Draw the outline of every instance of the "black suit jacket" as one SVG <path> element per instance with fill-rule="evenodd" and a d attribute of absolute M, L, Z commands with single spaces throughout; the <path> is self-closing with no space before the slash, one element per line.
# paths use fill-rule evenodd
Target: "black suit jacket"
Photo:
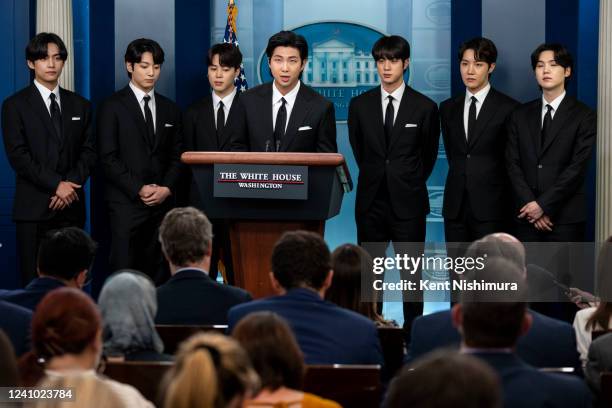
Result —
<path fill-rule="evenodd" d="M 66 285 L 58 279 L 50 277 L 39 277 L 34 279 L 23 289 L 7 290 L 0 290 L 0 301 L 6 301 L 34 311 L 46 294 L 55 289 L 60 288 Z"/>
<path fill-rule="evenodd" d="M 358 215 L 366 212 L 374 200 L 382 181 L 386 180 L 392 207 L 398 218 L 408 219 L 429 214 L 429 201 L 426 182 L 433 169 L 437 156 L 440 131 L 438 107 L 431 99 L 407 86 L 401 99 L 391 136 L 390 146 L 385 146 L 381 94 L 381 88 L 378 86 L 352 99 L 349 108 L 348 124 L 350 141 L 355 158 L 359 167 L 359 173 L 356 202 L 356 211 Z"/>
<path fill-rule="evenodd" d="M 302 82 L 289 118 L 285 134 L 280 144 L 278 151 L 287 152 L 337 152 L 335 117 L 334 105 Z M 241 133 L 236 135 L 232 143 L 232 150 L 243 151 L 275 151 L 273 132 L 272 87 L 274 83 L 270 82 L 255 87 L 243 93 L 240 98 L 244 111 Z"/>
<path fill-rule="evenodd" d="M 475 218 L 480 221 L 487 221 L 508 219 L 509 213 L 510 186 L 505 165 L 505 156 L 507 121 L 509 114 L 519 105 L 515 100 L 491 88 L 481 107 L 476 123 L 473 137 L 467 142 L 464 126 L 465 93 L 445 101 L 440 106 L 440 111 L 442 134 L 449 167 L 445 187 L 443 207 L 443 216 L 448 219 L 454 219 L 459 216 L 464 193 L 467 189 L 470 199 L 470 204 Z"/>
<path fill-rule="evenodd" d="M 510 117 L 506 153 L 506 162 L 515 200 L 516 212 L 528 202 L 536 200 L 545 213 L 550 217 L 553 223 L 561 224 L 581 222 L 586 219 L 586 202 L 584 190 L 585 177 L 591 152 L 596 136 L 596 113 L 588 107 L 567 94 L 559 106 L 554 116 L 549 138 L 545 142 L 544 146 L 540 148 L 542 117 L 542 102 L 541 98 L 520 106 Z"/>
<path fill-rule="evenodd" d="M 19 356 L 30 350 L 30 330 L 32 315 L 31 311 L 22 307 L 0 300 L 0 330 L 3 330 L 11 341 L 16 355 Z"/>
<path fill-rule="evenodd" d="M 83 186 L 88 178 L 96 160 L 95 144 L 92 133 L 91 107 L 89 101 L 74 93 L 60 87 L 60 108 L 62 116 L 62 136 L 57 136 L 48 110 L 36 86 L 32 84 L 5 100 L 2 107 L 2 128 L 6 153 L 9 161 L 16 174 L 16 184 L 13 208 L 13 221 L 39 221 L 48 219 L 54 215 L 48 207 L 60 181 L 70 181 Z M 78 219 L 85 220 L 85 204 L 83 188 L 77 190 L 80 199 L 64 210 L 73 212 Z"/>
<path fill-rule="evenodd" d="M 179 272 L 171 277 L 169 281 L 157 288 L 158 309 L 156 319 L 157 324 L 225 325 L 227 321 L 228 310 L 233 306 L 252 300 L 250 294 L 242 289 L 233 286 L 218 284 L 200 270 L 187 269 Z"/>
<path fill-rule="evenodd" d="M 181 136 L 181 116 L 179 108 L 169 99 L 155 92 L 156 116 L 156 132 L 154 146 L 150 146 L 147 140 L 145 119 L 135 95 L 128 85 L 103 102 L 99 108 L 97 120 L 97 135 L 100 158 L 103 165 L 106 182 L 106 201 L 143 206 L 138 194 L 142 186 L 148 184 L 156 184 L 168 187 L 174 194 L 181 168 L 180 156 L 182 147 Z"/>

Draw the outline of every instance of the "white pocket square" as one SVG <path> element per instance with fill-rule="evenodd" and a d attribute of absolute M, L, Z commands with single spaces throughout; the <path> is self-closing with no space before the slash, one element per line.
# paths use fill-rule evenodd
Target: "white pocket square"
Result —
<path fill-rule="evenodd" d="M 313 129 L 309 126 L 303 126 L 299 128 L 298 131 L 310 130 Z"/>
<path fill-rule="evenodd" d="M 73 121 L 77 121 L 82 119 L 79 117 L 72 117 L 71 120 Z"/>
<path fill-rule="evenodd" d="M 164 126 L 167 127 L 173 127 L 173 124 L 165 123 Z"/>
<path fill-rule="evenodd" d="M 406 123 L 408 124 L 405 124 L 405 128 L 413 128 L 417 127 L 417 124 L 410 123 Z"/>

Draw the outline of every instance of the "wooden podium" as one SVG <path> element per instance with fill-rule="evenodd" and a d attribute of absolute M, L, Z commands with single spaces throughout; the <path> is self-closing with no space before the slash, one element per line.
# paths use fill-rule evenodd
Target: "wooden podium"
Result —
<path fill-rule="evenodd" d="M 284 232 L 299 229 L 314 231 L 323 235 L 325 221 L 339 213 L 344 193 L 352 190 L 352 181 L 342 154 L 327 153 L 185 152 L 182 156 L 182 161 L 191 167 L 195 183 L 200 194 L 200 208 L 210 218 L 231 220 L 230 234 L 235 284 L 247 290 L 256 298 L 268 296 L 273 294 L 269 278 L 271 253 L 275 243 Z M 271 177 L 297 172 L 301 171 L 304 178 L 303 182 L 286 181 L 280 188 L 266 190 L 269 185 L 279 186 L 273 182 L 265 182 L 266 189 L 252 188 L 262 183 L 249 184 L 250 188 L 241 187 L 254 180 L 234 179 L 249 174 L 267 174 Z M 292 188 L 300 198 L 286 196 Z M 252 195 L 266 195 L 254 199 Z M 224 178 L 228 173 L 234 177 Z M 220 191 L 229 187 L 231 191 Z M 253 169 L 262 170 L 257 173 Z"/>

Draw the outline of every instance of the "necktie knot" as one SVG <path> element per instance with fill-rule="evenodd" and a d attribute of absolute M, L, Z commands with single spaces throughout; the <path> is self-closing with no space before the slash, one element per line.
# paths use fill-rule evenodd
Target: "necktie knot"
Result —
<path fill-rule="evenodd" d="M 224 105 L 222 101 L 219 101 L 218 107 L 219 109 L 223 109 L 224 107 Z"/>
<path fill-rule="evenodd" d="M 148 95 L 144 96 L 143 98 L 145 105 L 149 105 L 148 104 L 151 99 L 152 98 Z"/>
<path fill-rule="evenodd" d="M 55 102 L 56 98 L 56 97 L 55 93 L 51 93 L 50 96 L 49 96 L 52 102 Z"/>
<path fill-rule="evenodd" d="M 286 101 L 284 97 L 281 97 L 281 101 L 283 108 L 286 104 Z"/>
<path fill-rule="evenodd" d="M 388 95 L 387 100 L 388 98 L 389 103 L 392 103 L 394 99 L 395 98 L 391 95 Z"/>
<path fill-rule="evenodd" d="M 478 100 L 475 96 L 471 96 L 471 103 L 473 103 L 474 104 L 478 102 Z"/>
<path fill-rule="evenodd" d="M 551 114 L 552 116 L 552 112 L 553 108 L 550 104 L 546 104 L 547 114 Z"/>

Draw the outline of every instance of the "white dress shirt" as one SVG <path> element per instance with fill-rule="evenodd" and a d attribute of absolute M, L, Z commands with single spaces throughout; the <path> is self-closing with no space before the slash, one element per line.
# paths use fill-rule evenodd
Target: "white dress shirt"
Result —
<path fill-rule="evenodd" d="M 400 103 L 405 89 L 405 84 L 402 79 L 401 85 L 391 93 L 388 93 L 381 84 L 381 98 L 383 118 L 383 124 L 385 123 L 385 119 L 387 106 L 389 102 L 388 96 L 391 95 L 393 98 L 393 104 L 394 112 L 393 125 L 397 116 L 398 112 Z"/>
<path fill-rule="evenodd" d="M 49 90 L 48 88 L 41 84 L 35 79 L 34 84 L 40 93 L 50 115 L 51 114 L 50 109 L 51 101 L 50 97 L 51 93 L 55 94 L 56 103 L 57 102 L 61 113 L 61 105 L 60 98 L 59 85 L 56 86 L 53 91 Z"/>
<path fill-rule="evenodd" d="M 135 95 L 140 107 L 142 113 L 146 123 L 146 116 L 144 110 L 145 103 L 143 98 L 146 96 L 150 96 L 151 100 L 150 98 L 148 105 L 151 111 L 153 120 L 153 126 L 156 131 L 156 114 L 155 95 L 154 89 L 146 93 L 136 86 L 130 81 L 129 85 Z"/>
<path fill-rule="evenodd" d="M 543 127 L 543 125 L 544 117 L 547 112 L 547 108 L 546 106 L 547 104 L 551 105 L 552 108 L 551 113 L 551 118 L 554 119 L 554 116 L 558 108 L 566 94 L 565 90 L 563 93 L 552 101 L 551 102 L 547 102 L 543 95 L 542 98 L 542 106 L 541 123 Z"/>
<path fill-rule="evenodd" d="M 294 104 L 300 87 L 301 81 L 298 81 L 295 87 L 285 95 L 282 95 L 276 86 L 275 82 L 273 82 L 272 87 L 273 119 L 273 130 L 276 124 L 276 118 L 279 110 L 282 105 L 281 98 L 284 98 L 286 102 L 285 107 L 287 113 L 286 117 L 285 130 L 286 131 Z"/>
<path fill-rule="evenodd" d="M 471 97 L 473 96 L 478 100 L 475 102 L 476 112 L 476 118 L 477 118 L 483 104 L 491 88 L 490 82 L 486 86 L 475 94 L 473 94 L 468 90 L 466 89 L 465 99 L 464 103 L 463 120 L 466 138 L 468 133 L 468 124 L 469 110 L 471 103 Z"/>
<path fill-rule="evenodd" d="M 217 115 L 219 107 L 219 103 L 223 101 L 224 111 L 224 117 L 225 119 L 224 126 L 227 121 L 232 103 L 235 96 L 238 90 L 234 87 L 232 92 L 221 99 L 213 90 L 212 97 L 214 112 L 215 127 L 217 127 L 216 120 L 217 122 Z"/>

